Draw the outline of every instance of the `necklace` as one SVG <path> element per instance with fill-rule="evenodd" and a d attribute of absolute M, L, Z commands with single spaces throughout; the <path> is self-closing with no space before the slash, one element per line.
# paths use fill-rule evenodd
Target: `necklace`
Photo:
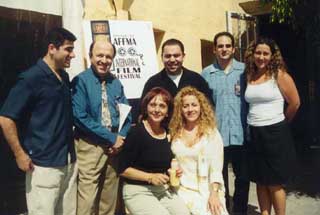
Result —
<path fill-rule="evenodd" d="M 150 135 L 154 138 L 158 139 L 162 139 L 166 137 L 166 131 L 161 127 L 152 127 L 148 121 L 147 120 L 143 120 L 143 123 L 145 128 Z"/>

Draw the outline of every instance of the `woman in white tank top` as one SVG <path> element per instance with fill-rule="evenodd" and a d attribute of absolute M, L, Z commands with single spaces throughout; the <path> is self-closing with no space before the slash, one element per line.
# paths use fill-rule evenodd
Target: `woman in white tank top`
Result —
<path fill-rule="evenodd" d="M 292 174 L 291 168 L 295 160 L 295 151 L 291 134 L 287 123 L 293 119 L 299 107 L 300 103 L 299 96 L 293 80 L 287 71 L 279 49 L 273 40 L 265 38 L 260 38 L 247 49 L 245 58 L 246 68 L 247 86 L 245 94 L 245 98 L 249 105 L 249 112 L 247 117 L 247 121 L 249 125 L 251 140 L 249 145 L 250 157 L 250 180 L 256 182 L 257 186 L 257 192 L 260 209 L 262 215 L 270 215 L 272 206 L 273 206 L 276 215 L 285 215 L 286 195 L 284 187 Z M 288 104 L 284 111 L 284 102 Z"/>

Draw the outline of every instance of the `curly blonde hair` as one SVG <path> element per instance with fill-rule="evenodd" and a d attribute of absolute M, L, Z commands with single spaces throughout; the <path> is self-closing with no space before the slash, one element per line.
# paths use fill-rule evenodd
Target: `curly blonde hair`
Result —
<path fill-rule="evenodd" d="M 169 129 L 172 140 L 176 139 L 180 136 L 185 125 L 185 120 L 182 113 L 183 102 L 183 98 L 188 95 L 192 95 L 196 97 L 200 104 L 200 115 L 198 121 L 198 135 L 197 133 L 198 138 L 202 137 L 205 134 L 209 134 L 209 132 L 216 128 L 216 124 L 214 112 L 212 107 L 209 101 L 202 92 L 198 91 L 196 88 L 188 86 L 180 90 L 174 99 L 174 109 L 172 117 L 169 124 Z"/>
<path fill-rule="evenodd" d="M 262 45 L 263 44 L 269 46 L 269 47 L 271 51 L 271 59 L 268 65 L 267 66 L 267 71 L 266 73 L 267 77 L 273 77 L 277 80 L 279 70 L 283 70 L 281 71 L 287 72 L 287 68 L 284 61 L 279 48 L 277 44 L 272 39 L 260 37 L 257 41 L 254 41 L 250 44 L 245 53 L 245 66 L 246 64 L 245 71 L 247 81 L 251 81 L 253 78 L 255 72 L 256 74 L 257 68 L 257 67 L 255 63 L 254 54 L 256 49 L 258 45 Z"/>

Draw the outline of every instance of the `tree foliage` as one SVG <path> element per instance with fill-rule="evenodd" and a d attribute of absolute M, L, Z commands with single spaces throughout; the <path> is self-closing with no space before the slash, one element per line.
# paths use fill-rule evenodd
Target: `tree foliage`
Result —
<path fill-rule="evenodd" d="M 271 22 L 276 23 L 288 23 L 292 24 L 295 23 L 296 19 L 296 17 L 294 11 L 296 6 L 306 0 L 260 0 L 261 2 L 266 3 L 272 3 L 272 7 Z"/>

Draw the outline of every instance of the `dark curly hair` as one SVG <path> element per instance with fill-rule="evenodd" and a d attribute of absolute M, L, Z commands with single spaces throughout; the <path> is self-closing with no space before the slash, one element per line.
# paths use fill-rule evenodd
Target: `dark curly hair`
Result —
<path fill-rule="evenodd" d="M 268 46 L 270 46 L 269 47 L 271 51 L 271 59 L 268 65 L 267 66 L 267 70 L 266 75 L 270 77 L 275 77 L 273 78 L 277 79 L 279 70 L 281 70 L 285 72 L 287 72 L 287 68 L 284 61 L 279 48 L 275 41 L 269 38 L 260 37 L 257 41 L 254 41 L 250 44 L 245 53 L 245 64 L 246 66 L 245 70 L 247 81 L 251 81 L 253 78 L 254 73 L 258 70 L 257 69 L 254 58 L 254 54 L 256 49 L 258 45 L 264 44 Z"/>

